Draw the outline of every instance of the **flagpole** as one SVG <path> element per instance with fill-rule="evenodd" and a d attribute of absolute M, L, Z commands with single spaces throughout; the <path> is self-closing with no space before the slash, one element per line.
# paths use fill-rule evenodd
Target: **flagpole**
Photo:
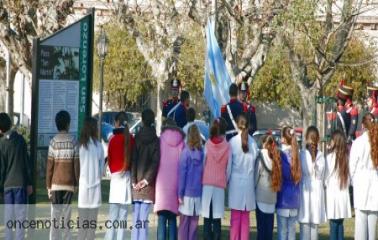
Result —
<path fill-rule="evenodd" d="M 214 33 L 217 39 L 218 39 L 217 21 L 218 19 L 218 1 L 216 0 L 214 0 L 213 4 L 214 8 Z"/>

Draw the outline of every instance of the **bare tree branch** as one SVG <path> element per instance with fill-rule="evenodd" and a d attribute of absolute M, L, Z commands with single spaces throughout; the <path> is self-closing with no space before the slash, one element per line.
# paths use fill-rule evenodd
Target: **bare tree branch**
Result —
<path fill-rule="evenodd" d="M 11 53 L 12 64 L 14 68 L 19 68 L 24 74 L 29 75 L 31 70 L 31 57 L 32 39 L 35 37 L 43 37 L 65 26 L 68 17 L 72 12 L 73 0 L 67 0 L 52 1 L 44 0 L 32 0 L 28 1 L 24 0 L 17 1 L 7 0 L 0 1 L 0 37 L 4 45 Z"/>

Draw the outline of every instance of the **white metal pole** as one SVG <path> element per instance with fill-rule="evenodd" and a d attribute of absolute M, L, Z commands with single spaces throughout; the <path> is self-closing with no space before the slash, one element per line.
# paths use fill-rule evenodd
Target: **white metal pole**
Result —
<path fill-rule="evenodd" d="M 214 33 L 216 37 L 217 39 L 218 37 L 218 33 L 217 35 L 218 31 L 217 29 L 218 25 L 217 27 L 218 13 L 218 1 L 216 0 L 214 0 L 213 4 L 213 8 L 214 12 L 213 11 L 214 17 L 213 16 L 214 22 Z"/>
<path fill-rule="evenodd" d="M 21 103 L 20 107 L 21 105 L 20 112 L 20 125 L 23 125 L 24 123 L 24 107 L 25 103 L 24 105 L 25 95 L 25 76 L 23 73 L 22 80 L 21 97 Z"/>
<path fill-rule="evenodd" d="M 103 83 L 104 65 L 104 57 L 101 57 L 100 62 L 100 78 L 99 95 L 99 120 L 98 125 L 99 123 L 98 131 L 98 135 L 99 139 L 101 139 L 102 127 L 103 108 Z"/>
<path fill-rule="evenodd" d="M 10 54 L 7 48 L 6 50 L 6 111 L 9 115 L 10 111 L 9 107 L 10 89 L 10 66 L 11 62 L 10 58 Z"/>

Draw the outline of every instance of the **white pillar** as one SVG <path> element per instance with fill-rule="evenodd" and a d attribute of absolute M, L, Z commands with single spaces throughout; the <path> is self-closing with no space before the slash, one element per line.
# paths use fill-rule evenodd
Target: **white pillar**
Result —
<path fill-rule="evenodd" d="M 9 105 L 9 95 L 10 83 L 11 65 L 10 54 L 8 50 L 6 49 L 6 67 L 6 112 L 8 113 L 10 112 Z"/>
<path fill-rule="evenodd" d="M 25 102 L 25 76 L 23 73 L 22 77 L 21 88 L 21 93 L 20 110 L 20 124 L 23 125 L 24 123 L 24 114 L 25 110 L 24 109 L 25 105 L 24 100 Z"/>

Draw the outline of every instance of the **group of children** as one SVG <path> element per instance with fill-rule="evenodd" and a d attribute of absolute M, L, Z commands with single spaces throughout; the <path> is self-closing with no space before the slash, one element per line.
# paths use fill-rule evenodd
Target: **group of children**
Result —
<path fill-rule="evenodd" d="M 377 183 L 377 171 L 375 147 L 371 144 L 378 140 L 377 127 L 371 119 L 372 115 L 366 115 L 363 122 L 366 133 L 354 143 L 350 155 L 346 138 L 342 132 L 334 131 L 326 157 L 319 149 L 320 136 L 316 127 L 309 127 L 305 133 L 306 147 L 300 152 L 294 130 L 289 127 L 283 127 L 281 149 L 270 134 L 264 137 L 261 151 L 252 137 L 248 134 L 249 124 L 247 117 L 242 113 L 237 119 L 238 134 L 227 141 L 225 137 L 226 124 L 223 118 L 215 119 L 211 125 L 210 138 L 204 145 L 198 129 L 195 125 L 190 126 L 186 136 L 170 119 L 166 120 L 159 140 L 152 126 L 154 114 L 150 109 L 142 112 L 143 129 L 136 135 L 131 158 L 131 191 L 132 199 L 125 203 L 134 202 L 134 223 L 148 221 L 148 210 L 154 205 L 154 211 L 158 217 L 158 239 L 198 239 L 197 228 L 200 215 L 204 218 L 203 235 L 204 239 L 221 239 L 221 220 L 224 216 L 225 204 L 225 189 L 228 188 L 228 206 L 231 210 L 230 239 L 249 239 L 250 226 L 249 221 L 249 212 L 255 210 L 256 214 L 258 239 L 273 239 L 274 214 L 277 213 L 278 239 L 295 239 L 296 221 L 300 223 L 300 239 L 318 239 L 318 225 L 330 220 L 330 239 L 343 239 L 343 219 L 352 217 L 349 190 L 350 182 L 354 183 L 356 215 L 356 239 L 375 238 L 377 196 L 367 188 Z M 147 228 L 133 230 L 132 239 L 147 239 Z M 109 142 L 109 166 L 114 161 L 112 157 L 113 145 L 117 138 L 117 129 L 114 136 Z M 130 139 L 129 149 L 134 139 L 125 131 L 119 131 L 125 139 Z M 177 231 L 177 215 L 180 215 L 180 223 Z M 124 168 L 125 175 L 129 177 L 128 168 Z M 354 177 L 365 173 L 364 177 Z"/>
<path fill-rule="evenodd" d="M 226 137 L 226 121 L 220 117 L 212 122 L 210 130 L 210 138 L 204 143 L 199 131 L 195 124 L 189 127 L 186 134 L 170 119 L 165 120 L 159 139 L 154 128 L 154 112 L 149 109 L 142 111 L 142 127 L 134 138 L 129 132 L 126 113 L 121 112 L 116 116 L 113 134 L 108 147 L 108 163 L 111 174 L 109 200 L 109 220 L 127 220 L 128 205 L 133 204 L 133 218 L 132 239 L 139 240 L 148 239 L 148 216 L 152 207 L 158 218 L 157 239 L 198 239 L 198 227 L 199 215 L 204 218 L 203 239 L 221 239 L 221 220 L 224 216 L 226 187 L 228 191 L 228 206 L 231 210 L 230 231 L 230 240 L 248 240 L 250 231 L 249 213 L 255 210 L 257 223 L 257 239 L 273 239 L 274 216 L 277 215 L 278 239 L 295 239 L 297 221 L 300 226 L 300 239 L 318 239 L 318 225 L 330 220 L 330 239 L 343 239 L 343 219 L 351 217 L 351 208 L 349 186 L 353 184 L 356 219 L 355 239 L 375 239 L 375 235 L 378 212 L 378 192 L 374 189 L 378 184 L 378 127 L 371 114 L 364 115 L 363 122 L 365 133 L 354 142 L 349 153 L 347 141 L 343 132 L 338 131 L 334 132 L 326 154 L 320 151 L 319 145 L 320 139 L 318 129 L 312 126 L 307 129 L 305 135 L 305 148 L 301 150 L 297 143 L 296 135 L 292 127 L 283 127 L 282 132 L 282 143 L 277 143 L 272 135 L 266 135 L 262 142 L 262 149 L 258 149 L 256 142 L 248 133 L 249 123 L 247 116 L 243 113 L 235 120 L 239 132 L 227 142 Z M 79 191 L 79 215 L 84 218 L 96 219 L 98 208 L 101 202 L 101 179 L 104 163 L 102 146 L 97 135 L 97 125 L 94 119 L 88 118 L 83 126 L 78 151 L 61 151 L 61 156 L 56 149 L 70 148 L 74 145 L 67 144 L 67 129 L 63 125 L 59 127 L 59 116 L 56 124 L 60 132 L 52 141 L 49 152 L 47 183 L 49 195 L 53 203 L 70 203 L 72 188 L 78 181 Z M 105 239 L 125 239 L 125 229 L 112 228 L 107 231 Z M 94 230 L 79 233 L 79 239 L 94 239 Z M 61 173 L 62 169 L 73 171 L 76 178 L 71 181 Z M 68 162 L 68 158 L 79 159 L 80 165 L 74 161 Z M 180 218 L 179 228 L 176 219 L 179 214 Z"/>

